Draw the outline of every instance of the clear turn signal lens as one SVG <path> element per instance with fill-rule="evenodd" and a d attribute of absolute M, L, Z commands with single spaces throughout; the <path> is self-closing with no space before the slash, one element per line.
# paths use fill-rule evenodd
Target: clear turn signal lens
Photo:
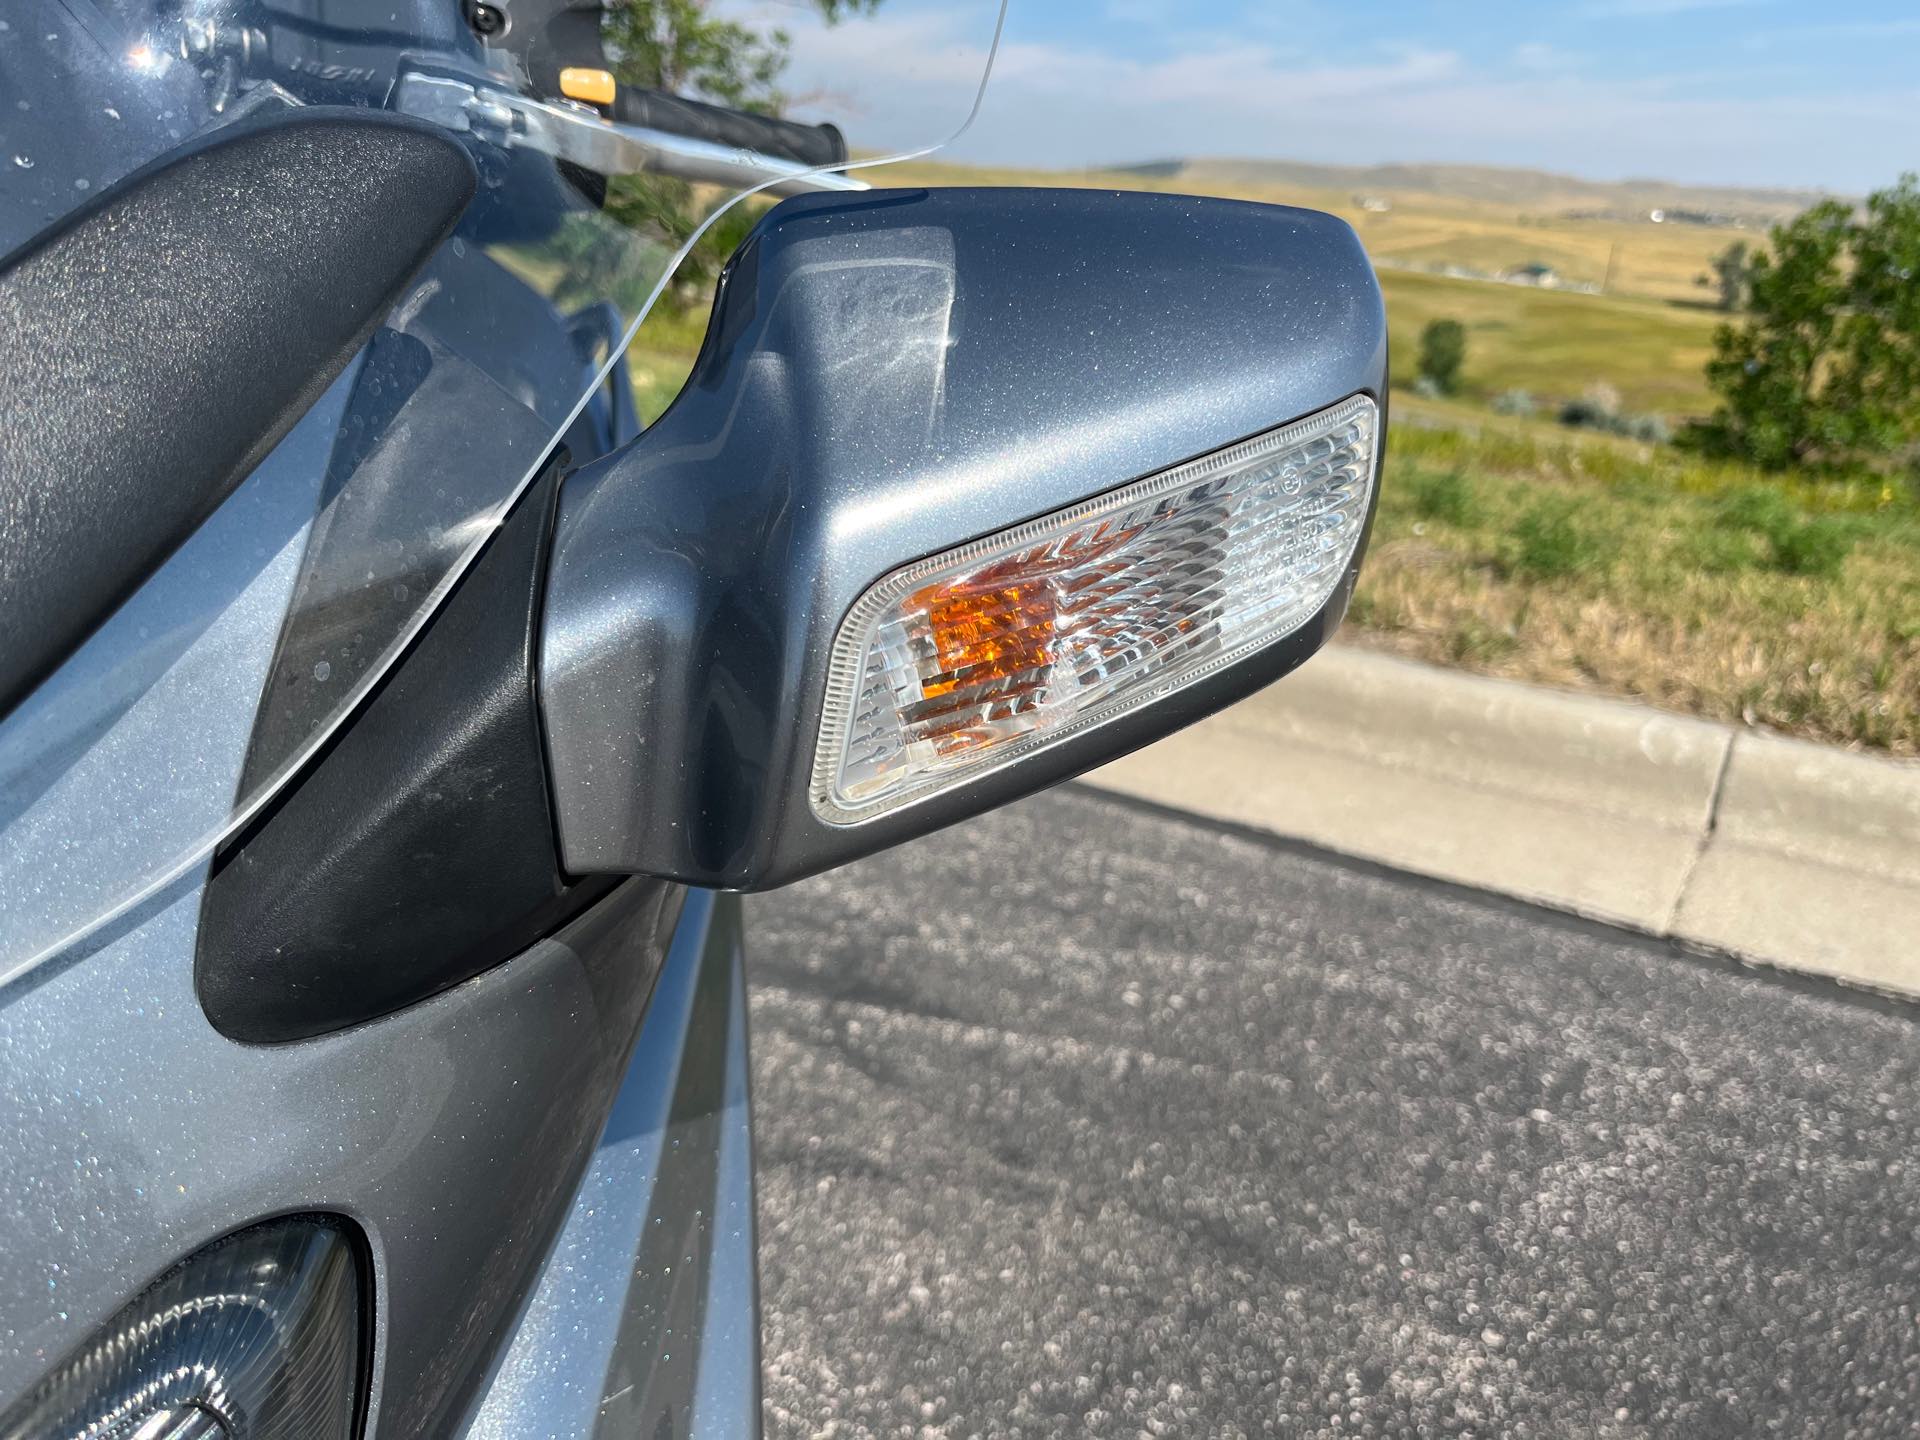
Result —
<path fill-rule="evenodd" d="M 835 638 L 811 799 L 822 819 L 844 825 L 871 819 L 990 772 L 1059 739 L 1107 721 L 1282 639 L 1321 609 L 1343 576 L 1365 526 L 1375 465 L 1378 412 L 1371 398 L 1361 397 L 1049 516 L 903 568 L 875 583 L 853 607 Z"/>
<path fill-rule="evenodd" d="M 364 1288 L 354 1247 L 338 1227 L 321 1219 L 297 1218 L 260 1226 L 218 1241 L 184 1261 L 131 1303 L 0 1421 L 0 1440 L 350 1440 L 357 1422 L 362 1376 Z"/>

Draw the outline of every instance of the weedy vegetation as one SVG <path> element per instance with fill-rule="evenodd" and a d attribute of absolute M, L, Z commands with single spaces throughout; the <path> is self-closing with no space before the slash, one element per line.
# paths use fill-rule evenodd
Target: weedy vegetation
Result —
<path fill-rule="evenodd" d="M 1580 432 L 1539 432 L 1511 425 L 1434 429 L 1417 412 L 1390 430 L 1388 466 L 1370 555 L 1349 618 L 1348 638 L 1419 658 L 1519 679 L 1623 695 L 1710 718 L 1760 724 L 1812 739 L 1920 755 L 1920 504 L 1910 490 L 1882 481 L 1788 481 L 1665 447 L 1625 444 Z"/>

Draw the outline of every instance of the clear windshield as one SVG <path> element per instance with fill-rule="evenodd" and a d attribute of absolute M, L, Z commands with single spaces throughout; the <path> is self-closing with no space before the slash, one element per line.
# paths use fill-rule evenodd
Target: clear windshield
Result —
<path fill-rule="evenodd" d="M 833 172 L 886 163 L 866 135 L 924 154 L 961 129 L 978 103 L 1003 16 L 1001 0 L 889 5 L 827 25 L 814 7 L 716 2 L 702 13 L 742 65 L 683 65 L 658 41 L 670 9 L 641 3 L 600 16 L 606 65 L 623 89 L 662 84 L 838 125 L 856 158 L 851 166 L 777 160 L 623 121 L 620 109 L 548 92 L 555 68 L 534 30 L 579 7 L 506 0 L 17 0 L 0 10 L 0 253 L 13 253 L 177 147 L 266 111 L 308 104 L 400 110 L 444 127 L 471 151 L 483 180 L 477 201 L 362 353 L 242 487 L 60 670 L 0 723 L 0 984 L 171 897 L 317 753 L 426 623 L 513 503 L 564 444 L 592 453 L 630 437 L 678 387 L 673 363 L 626 365 L 640 320 L 697 331 L 716 268 L 757 213 L 783 192 L 855 183 Z M 812 73 L 832 61 L 832 90 L 794 97 L 780 93 L 781 58 L 791 49 Z"/>

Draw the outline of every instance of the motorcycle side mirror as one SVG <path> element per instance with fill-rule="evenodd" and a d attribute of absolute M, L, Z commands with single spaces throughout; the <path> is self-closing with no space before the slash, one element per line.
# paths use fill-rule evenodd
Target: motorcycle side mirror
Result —
<path fill-rule="evenodd" d="M 680 397 L 633 445 L 566 478 L 559 503 L 538 661 L 538 684 L 562 861 L 572 874 L 646 873 L 706 886 L 759 890 L 802 877 L 1030 793 L 1142 746 L 1285 675 L 1319 648 L 1344 615 L 1373 515 L 1383 441 L 1387 344 L 1381 292 L 1357 236 L 1338 218 L 1299 209 L 1161 194 L 952 188 L 793 198 L 768 213 L 724 271 L 703 350 Z"/>

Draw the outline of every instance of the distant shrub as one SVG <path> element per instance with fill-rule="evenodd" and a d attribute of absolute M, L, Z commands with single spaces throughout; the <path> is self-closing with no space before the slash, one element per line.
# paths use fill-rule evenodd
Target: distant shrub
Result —
<path fill-rule="evenodd" d="M 1714 574 L 1734 573 L 1754 568 L 1759 559 L 1754 538 L 1746 532 L 1704 525 L 1684 537 L 1684 556 L 1699 571 Z"/>
<path fill-rule="evenodd" d="M 1451 394 L 1457 390 L 1467 351 L 1467 331 L 1458 320 L 1438 319 L 1427 324 L 1421 335 L 1418 359 L 1419 374 L 1432 380 L 1442 393 Z"/>
<path fill-rule="evenodd" d="M 1746 532 L 1764 539 L 1771 567 L 1784 573 L 1830 579 L 1839 574 L 1856 537 L 1852 526 L 1832 516 L 1804 518 L 1782 492 L 1763 486 L 1748 486 L 1729 494 L 1719 507 L 1718 522 L 1727 529 Z"/>
<path fill-rule="evenodd" d="M 1612 386 L 1602 383 L 1588 387 L 1581 397 L 1566 402 L 1558 413 L 1560 422 L 1571 427 L 1595 429 L 1651 443 L 1669 444 L 1673 437 L 1671 428 L 1664 417 L 1656 414 L 1634 416 L 1623 414 L 1619 408 L 1619 394 Z"/>
<path fill-rule="evenodd" d="M 1785 573 L 1829 579 L 1838 575 L 1854 541 L 1854 535 L 1844 523 L 1831 517 L 1820 517 L 1801 522 L 1772 537 L 1774 566 Z"/>
<path fill-rule="evenodd" d="M 1425 519 L 1436 520 L 1458 528 L 1468 528 L 1477 522 L 1478 510 L 1473 484 L 1463 472 L 1454 470 L 1442 472 L 1415 471 L 1410 481 L 1412 497 L 1416 511 Z"/>
<path fill-rule="evenodd" d="M 1564 423 L 1611 430 L 1615 429 L 1621 415 L 1621 396 L 1616 388 L 1605 382 L 1595 382 L 1588 385 L 1578 398 L 1569 401 L 1562 407 L 1561 418 Z"/>
<path fill-rule="evenodd" d="M 1595 428 L 1609 428 L 1615 417 L 1598 410 L 1584 399 L 1572 399 L 1563 404 L 1558 416 L 1560 423 L 1572 427 Z"/>
<path fill-rule="evenodd" d="M 1773 488 L 1755 485 L 1745 487 L 1729 492 L 1721 502 L 1717 518 L 1723 526 L 1757 533 L 1768 537 L 1796 523 L 1797 517 L 1793 507 L 1782 493 Z"/>
<path fill-rule="evenodd" d="M 1590 383 L 1582 393 L 1582 399 L 1599 413 L 1617 415 L 1621 413 L 1623 401 L 1619 390 L 1609 382 L 1602 380 Z"/>
<path fill-rule="evenodd" d="M 1562 578 L 1599 568 L 1609 557 L 1600 537 L 1580 524 L 1575 505 L 1563 499 L 1540 502 L 1522 514 L 1514 525 L 1507 567 L 1512 573 L 1538 579 Z"/>
<path fill-rule="evenodd" d="M 1503 392 L 1493 399 L 1492 408 L 1499 414 L 1523 417 L 1530 417 L 1536 413 L 1538 406 L 1532 394 L 1528 390 L 1515 388 Z"/>

